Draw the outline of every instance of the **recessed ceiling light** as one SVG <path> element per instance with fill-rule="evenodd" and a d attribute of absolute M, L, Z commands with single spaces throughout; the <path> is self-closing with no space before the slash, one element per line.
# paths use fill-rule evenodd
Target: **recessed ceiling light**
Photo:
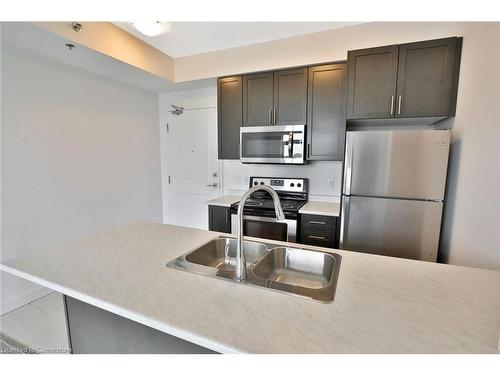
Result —
<path fill-rule="evenodd" d="M 151 21 L 140 21 L 138 22 L 132 22 L 132 25 L 139 31 L 143 34 L 147 36 L 156 36 L 169 31 L 171 25 L 167 22 Z"/>

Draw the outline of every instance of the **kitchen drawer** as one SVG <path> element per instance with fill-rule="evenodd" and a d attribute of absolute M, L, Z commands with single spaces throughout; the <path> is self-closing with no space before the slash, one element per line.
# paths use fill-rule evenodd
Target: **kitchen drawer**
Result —
<path fill-rule="evenodd" d="M 317 246 L 334 248 L 337 247 L 337 217 L 314 215 L 301 215 L 300 238 L 300 243 Z"/>
<path fill-rule="evenodd" d="M 325 247 L 336 247 L 335 232 L 336 231 L 310 230 L 312 229 L 303 228 L 301 235 L 301 243 L 311 245 Z"/>
<path fill-rule="evenodd" d="M 329 216 L 313 215 L 307 215 L 301 214 L 301 226 L 305 228 L 317 229 L 322 230 L 330 230 L 333 226 L 333 230 L 336 223 L 336 217 Z"/>

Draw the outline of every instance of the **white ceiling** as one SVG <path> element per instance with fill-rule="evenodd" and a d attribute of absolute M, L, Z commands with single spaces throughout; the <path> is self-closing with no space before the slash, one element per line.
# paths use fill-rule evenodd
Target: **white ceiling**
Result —
<path fill-rule="evenodd" d="M 360 22 L 170 22 L 170 32 L 153 37 L 149 37 L 142 34 L 138 31 L 129 22 L 116 22 L 115 24 L 125 30 L 165 53 L 174 58 L 237 47 L 317 32 L 358 24 Z"/>
<path fill-rule="evenodd" d="M 24 50 L 98 75 L 146 90 L 154 92 L 163 92 L 215 86 L 215 79 L 208 79 L 175 84 L 164 79 L 83 46 L 77 45 L 70 51 L 65 45 L 69 41 L 57 35 L 39 28 L 27 22 L 5 22 L 2 26 L 2 48 L 6 47 Z"/>

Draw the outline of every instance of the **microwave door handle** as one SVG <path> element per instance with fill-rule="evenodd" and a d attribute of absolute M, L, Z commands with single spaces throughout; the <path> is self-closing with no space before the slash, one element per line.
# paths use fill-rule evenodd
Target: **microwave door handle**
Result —
<path fill-rule="evenodd" d="M 288 157 L 291 158 L 294 156 L 292 154 L 293 150 L 293 132 L 289 132 L 288 149 Z"/>

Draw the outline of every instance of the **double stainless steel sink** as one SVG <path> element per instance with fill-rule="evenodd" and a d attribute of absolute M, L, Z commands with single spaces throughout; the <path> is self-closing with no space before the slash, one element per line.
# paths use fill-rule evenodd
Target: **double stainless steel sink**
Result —
<path fill-rule="evenodd" d="M 333 301 L 335 293 L 341 258 L 339 254 L 309 250 L 293 247 L 286 247 L 251 241 L 244 241 L 243 248 L 245 254 L 247 273 L 246 284 L 263 287 L 327 303 Z M 219 237 L 186 254 L 179 257 L 168 263 L 167 267 L 186 271 L 206 276 L 234 281 L 237 240 L 233 238 Z"/>

